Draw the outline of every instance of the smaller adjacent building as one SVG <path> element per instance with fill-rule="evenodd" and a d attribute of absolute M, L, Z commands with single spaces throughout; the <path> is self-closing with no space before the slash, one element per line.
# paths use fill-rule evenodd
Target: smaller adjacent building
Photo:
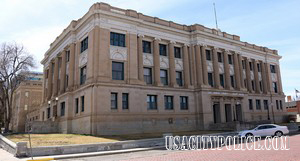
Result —
<path fill-rule="evenodd" d="M 285 107 L 287 111 L 289 116 L 289 120 L 292 121 L 296 122 L 300 122 L 300 100 L 298 97 L 296 100 L 292 100 L 291 97 L 292 96 L 287 96 L 287 100 L 284 104 L 284 108 Z"/>
<path fill-rule="evenodd" d="M 43 77 L 43 73 L 37 72 L 28 72 L 30 73 L 26 73 L 26 77 L 25 80 L 21 81 L 18 86 L 13 95 L 12 106 L 12 111 L 11 130 L 14 132 L 25 132 L 25 125 L 26 121 L 31 121 L 38 120 L 40 116 L 39 115 L 39 110 L 42 99 L 43 89 L 42 83 Z M 27 114 L 29 114 L 28 117 L 27 119 Z"/>

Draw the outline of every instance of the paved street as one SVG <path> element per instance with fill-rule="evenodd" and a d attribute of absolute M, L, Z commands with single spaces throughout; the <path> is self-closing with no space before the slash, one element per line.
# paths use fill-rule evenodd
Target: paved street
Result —
<path fill-rule="evenodd" d="M 73 159 L 69 159 L 69 161 L 94 161 L 105 160 L 112 161 L 116 160 L 131 161 L 137 161 L 141 160 L 146 161 L 159 161 L 170 160 L 174 161 L 179 160 L 192 160 L 190 161 L 197 160 L 281 160 L 279 161 L 288 160 L 300 160 L 300 135 L 295 135 L 290 137 L 290 150 L 249 150 L 241 151 L 231 150 L 231 151 L 224 148 L 221 150 L 209 150 L 187 151 L 169 151 L 161 149 L 162 150 L 154 150 L 137 152 L 131 153 L 111 155 L 92 157 Z M 265 143 L 261 140 L 261 144 Z"/>

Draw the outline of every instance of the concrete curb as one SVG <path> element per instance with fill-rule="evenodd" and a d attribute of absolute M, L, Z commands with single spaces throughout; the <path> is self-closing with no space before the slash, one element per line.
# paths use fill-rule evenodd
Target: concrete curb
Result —
<path fill-rule="evenodd" d="M 155 149 L 159 149 L 165 147 L 163 146 L 156 146 L 158 147 L 144 148 L 139 148 L 129 149 L 121 150 L 105 151 L 99 152 L 83 153 L 75 154 L 59 155 L 43 157 L 39 157 L 35 159 L 24 159 L 27 161 L 47 161 L 63 159 L 79 158 L 82 157 L 90 157 L 104 155 L 110 155 L 124 153 L 136 152 L 141 151 L 145 151 Z"/>

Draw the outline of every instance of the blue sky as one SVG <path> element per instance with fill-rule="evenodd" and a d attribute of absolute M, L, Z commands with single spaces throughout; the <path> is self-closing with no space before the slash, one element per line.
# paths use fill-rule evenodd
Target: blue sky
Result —
<path fill-rule="evenodd" d="M 114 6 L 126 9 L 133 9 L 145 14 L 187 25 L 198 23 L 211 28 L 215 27 L 215 25 L 212 2 L 216 2 L 219 28 L 227 33 L 239 35 L 243 41 L 267 47 L 273 49 L 277 49 L 283 58 L 280 60 L 283 88 L 286 95 L 295 95 L 294 88 L 300 90 L 300 34 L 299 30 L 300 22 L 300 0 L 294 0 L 215 0 L 159 0 L 155 1 L 145 0 L 106 0 L 102 1 L 108 3 Z M 42 71 L 42 67 L 39 63 L 51 43 L 73 19 L 77 19 L 84 15 L 92 4 L 99 1 L 87 0 L 0 0 L 0 43 L 15 41 L 24 45 L 30 53 L 34 55 L 37 61 L 38 70 Z"/>

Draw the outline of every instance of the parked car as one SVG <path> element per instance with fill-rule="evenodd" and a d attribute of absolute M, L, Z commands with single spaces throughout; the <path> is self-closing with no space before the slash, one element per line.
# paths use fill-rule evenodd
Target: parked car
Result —
<path fill-rule="evenodd" d="M 239 136 L 242 137 L 259 136 L 276 136 L 281 137 L 279 136 L 285 135 L 289 133 L 287 126 L 282 126 L 274 124 L 262 124 L 251 130 L 246 130 L 239 132 Z"/>

